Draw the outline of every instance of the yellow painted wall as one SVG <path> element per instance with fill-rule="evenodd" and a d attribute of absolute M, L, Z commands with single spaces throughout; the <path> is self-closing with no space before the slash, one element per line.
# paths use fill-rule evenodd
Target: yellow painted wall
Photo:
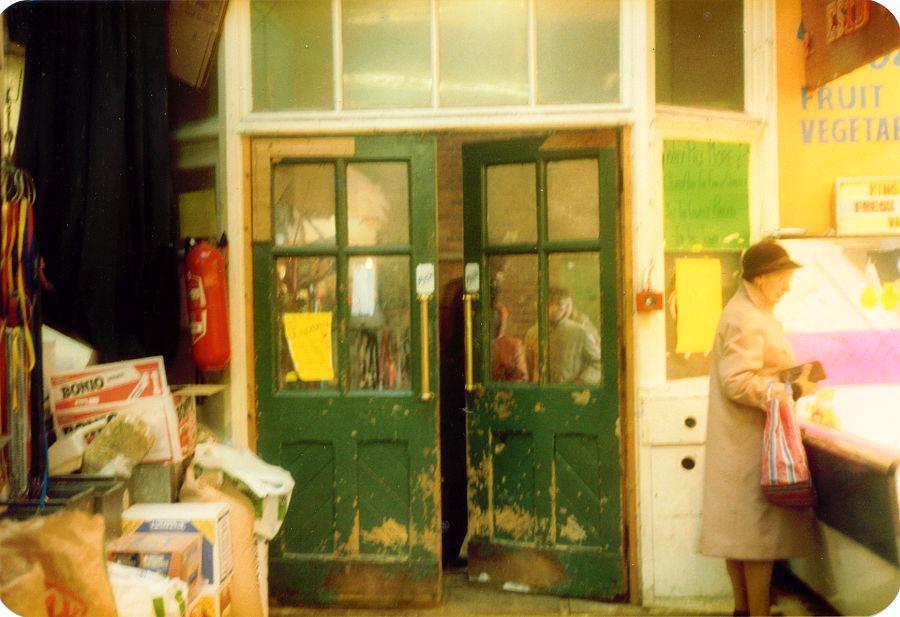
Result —
<path fill-rule="evenodd" d="M 890 175 L 900 175 L 900 50 L 839 78 L 813 92 L 803 90 L 804 72 L 804 54 L 802 42 L 797 36 L 801 19 L 800 0 L 778 0 L 777 5 L 777 28 L 779 197 L 782 227 L 804 227 L 812 234 L 820 234 L 834 227 L 834 182 L 839 177 Z"/>

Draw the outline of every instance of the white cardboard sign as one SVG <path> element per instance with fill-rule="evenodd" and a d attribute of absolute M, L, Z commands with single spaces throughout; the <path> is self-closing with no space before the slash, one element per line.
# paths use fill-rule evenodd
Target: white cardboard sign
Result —
<path fill-rule="evenodd" d="M 416 266 L 416 293 L 420 296 L 427 296 L 432 295 L 435 291 L 435 267 L 433 263 L 423 263 Z"/>

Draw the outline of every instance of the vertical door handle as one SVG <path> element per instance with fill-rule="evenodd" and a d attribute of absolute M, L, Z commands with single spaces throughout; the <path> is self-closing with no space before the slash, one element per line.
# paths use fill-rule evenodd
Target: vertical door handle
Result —
<path fill-rule="evenodd" d="M 434 393 L 431 389 L 430 384 L 430 365 L 429 360 L 430 356 L 428 306 L 431 296 L 429 295 L 418 295 L 420 310 L 420 334 L 421 360 L 420 364 L 421 390 L 420 399 L 424 402 L 428 402 L 434 399 Z"/>
<path fill-rule="evenodd" d="M 482 389 L 482 385 L 474 382 L 473 334 L 472 303 L 477 297 L 477 294 L 472 294 L 466 293 L 462 295 L 464 306 L 464 326 L 465 334 L 464 338 L 465 350 L 465 391 L 472 393 L 480 393 Z"/>

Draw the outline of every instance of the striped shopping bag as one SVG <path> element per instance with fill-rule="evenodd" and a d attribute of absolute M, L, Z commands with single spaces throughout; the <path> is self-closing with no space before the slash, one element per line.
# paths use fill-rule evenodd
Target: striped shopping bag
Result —
<path fill-rule="evenodd" d="M 786 507 L 799 508 L 812 507 L 815 503 L 815 493 L 812 483 L 800 429 L 793 412 L 792 405 L 781 401 L 776 397 L 771 400 L 764 429 L 761 474 L 760 484 L 763 492 L 769 500 L 778 505 Z"/>

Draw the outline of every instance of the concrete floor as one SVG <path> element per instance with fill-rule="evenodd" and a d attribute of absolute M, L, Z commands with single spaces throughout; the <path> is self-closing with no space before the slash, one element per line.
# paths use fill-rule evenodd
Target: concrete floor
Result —
<path fill-rule="evenodd" d="M 271 607 L 270 617 L 305 617 L 309 616 L 338 617 L 458 617 L 472 615 L 496 617 L 546 617 L 563 615 L 592 617 L 597 616 L 655 615 L 696 616 L 730 615 L 733 607 L 725 604 L 675 607 L 646 607 L 617 603 L 607 603 L 576 599 L 505 592 L 467 580 L 464 569 L 444 573 L 444 598 L 441 606 L 429 609 L 408 609 L 386 610 L 294 607 Z M 785 615 L 829 615 L 833 613 L 817 599 L 791 581 L 776 581 L 777 604 L 772 609 Z"/>

